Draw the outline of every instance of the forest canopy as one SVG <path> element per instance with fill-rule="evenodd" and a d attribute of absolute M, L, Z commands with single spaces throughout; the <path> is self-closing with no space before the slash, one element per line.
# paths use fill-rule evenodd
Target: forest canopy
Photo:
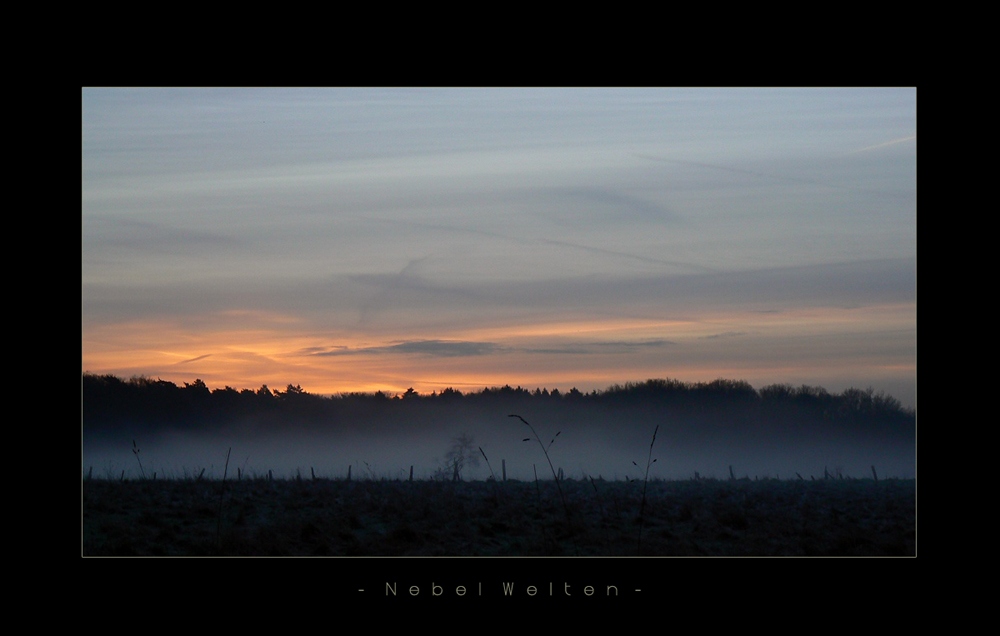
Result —
<path fill-rule="evenodd" d="M 358 416 L 406 415 L 459 406 L 505 413 L 533 409 L 569 411 L 585 410 L 652 410 L 702 419 L 719 418 L 742 422 L 804 420 L 867 426 L 872 425 L 915 426 L 915 410 L 904 408 L 898 400 L 878 390 L 850 388 L 833 394 L 821 387 L 774 384 L 756 390 L 746 381 L 724 379 L 694 383 L 670 379 L 657 379 L 613 385 L 602 391 L 581 392 L 575 388 L 562 392 L 555 388 L 485 387 L 479 391 L 464 393 L 451 387 L 423 395 L 412 389 L 396 396 L 385 393 L 346 393 L 330 396 L 314 395 L 291 383 L 283 389 L 270 389 L 266 384 L 256 389 L 226 387 L 211 389 L 199 378 L 180 387 L 171 382 L 137 375 L 126 380 L 113 375 L 82 374 L 82 417 L 84 430 L 96 432 L 137 425 L 149 428 L 181 428 L 190 430 L 252 420 L 265 425 L 286 425 L 290 422 L 337 425 L 346 420 L 357 421 Z"/>

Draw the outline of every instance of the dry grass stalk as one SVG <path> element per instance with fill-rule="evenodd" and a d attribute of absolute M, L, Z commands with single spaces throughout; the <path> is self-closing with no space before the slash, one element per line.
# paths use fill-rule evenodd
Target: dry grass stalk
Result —
<path fill-rule="evenodd" d="M 494 492 L 496 501 L 499 505 L 499 487 L 497 483 L 496 477 L 488 458 L 483 450 L 480 445 L 479 449 L 485 460 L 490 471 L 492 480 L 494 485 Z"/>
<path fill-rule="evenodd" d="M 217 534 L 216 536 L 217 542 L 221 542 L 221 526 L 224 498 L 225 486 L 225 482 L 228 470 L 228 465 L 231 452 L 231 446 L 227 452 L 227 457 L 225 465 L 223 478 L 220 487 L 220 493 L 219 508 L 217 524 Z"/>
<path fill-rule="evenodd" d="M 139 457 L 140 450 L 137 446 L 135 441 L 133 438 L 133 447 L 132 451 L 138 462 L 140 467 L 140 469 L 143 479 L 145 479 L 144 471 L 141 463 L 141 459 Z"/>
<path fill-rule="evenodd" d="M 651 464 L 657 461 L 651 457 L 652 450 L 658 430 L 658 424 L 655 429 L 649 449 L 647 460 L 640 511 L 639 520 L 639 528 L 637 550 L 637 554 L 641 555 L 641 544 L 645 505 L 646 503 L 646 494 L 648 482 L 648 475 Z"/>
<path fill-rule="evenodd" d="M 570 518 L 570 514 L 560 482 L 559 478 L 548 454 L 548 449 L 562 432 L 557 432 L 550 442 L 548 448 L 542 443 L 534 428 L 522 417 L 516 414 L 510 414 L 509 417 L 515 417 L 519 419 L 528 426 L 537 441 L 542 449 L 545 456 L 548 462 L 559 492 L 560 497 L 568 522 Z M 529 437 L 522 441 L 530 441 Z M 537 471 L 536 473 L 536 484 L 537 482 Z"/>

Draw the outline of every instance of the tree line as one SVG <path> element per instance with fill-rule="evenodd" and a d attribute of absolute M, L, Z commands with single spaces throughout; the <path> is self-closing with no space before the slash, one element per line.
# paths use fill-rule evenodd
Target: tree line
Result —
<path fill-rule="evenodd" d="M 284 390 L 271 390 L 266 384 L 257 389 L 236 389 L 228 386 L 212 390 L 200 379 L 179 386 L 171 382 L 137 375 L 126 380 L 113 375 L 82 374 L 82 416 L 84 430 L 98 431 L 139 424 L 146 427 L 202 428 L 235 422 L 254 421 L 266 426 L 285 426 L 302 422 L 338 425 L 364 417 L 429 415 L 443 410 L 455 411 L 455 407 L 505 413 L 538 410 L 568 412 L 625 409 L 656 410 L 702 418 L 734 418 L 740 421 L 804 420 L 856 425 L 912 427 L 915 423 L 915 410 L 904 408 L 898 400 L 878 390 L 850 388 L 840 393 L 830 393 L 821 387 L 774 384 L 756 390 L 746 381 L 722 379 L 693 383 L 670 379 L 657 379 L 613 385 L 602 391 L 581 392 L 575 388 L 565 391 L 504 386 L 466 392 L 452 388 L 421 394 L 411 388 L 400 394 L 352 392 L 329 396 L 308 393 L 298 385 L 288 384 Z"/>

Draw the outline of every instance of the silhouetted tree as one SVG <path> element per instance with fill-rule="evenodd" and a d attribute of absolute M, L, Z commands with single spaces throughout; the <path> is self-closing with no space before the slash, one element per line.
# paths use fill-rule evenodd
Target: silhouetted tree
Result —
<path fill-rule="evenodd" d="M 452 440 L 451 446 L 447 452 L 442 466 L 436 473 L 437 479 L 450 479 L 459 482 L 462 478 L 462 474 L 466 467 L 479 467 L 479 456 L 472 436 L 464 433 Z"/>

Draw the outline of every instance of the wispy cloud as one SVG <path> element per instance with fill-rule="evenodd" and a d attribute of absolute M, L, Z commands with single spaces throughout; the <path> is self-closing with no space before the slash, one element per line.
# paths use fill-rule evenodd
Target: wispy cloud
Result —
<path fill-rule="evenodd" d="M 175 254 L 188 253 L 209 249 L 228 248 L 239 245 L 238 241 L 223 233 L 175 226 L 166 223 L 123 217 L 94 215 L 85 217 L 83 225 L 83 240 L 89 252 L 94 251 L 100 254 L 102 250 L 113 249 Z"/>
<path fill-rule="evenodd" d="M 517 349 L 517 351 L 530 354 L 559 355 L 600 355 L 637 353 L 643 350 L 660 348 L 677 344 L 672 341 L 664 339 L 647 339 L 635 341 L 585 341 L 546 347 L 526 347 Z"/>
<path fill-rule="evenodd" d="M 708 335 L 699 337 L 702 339 L 715 339 L 737 337 L 743 336 L 747 335 L 747 332 L 737 331 L 730 331 L 721 333 Z"/>
<path fill-rule="evenodd" d="M 441 340 L 414 340 L 394 343 L 390 345 L 354 348 L 342 347 L 336 347 L 326 351 L 316 352 L 309 355 L 326 356 L 333 356 L 367 354 L 411 354 L 435 357 L 458 357 L 481 356 L 495 353 L 504 349 L 495 343 Z"/>
<path fill-rule="evenodd" d="M 611 350 L 615 350 L 624 352 L 642 348 L 655 348 L 673 345 L 676 345 L 676 342 L 664 339 L 647 339 L 649 340 L 631 341 L 595 342 L 592 346 Z"/>
<path fill-rule="evenodd" d="M 562 222 L 573 224 L 601 222 L 614 224 L 621 223 L 652 222 L 661 223 L 677 221 L 677 216 L 663 205 L 634 194 L 629 194 L 619 189 L 607 187 L 589 186 L 577 186 L 553 189 L 549 191 L 558 200 L 565 201 L 561 207 L 568 207 L 568 212 L 561 218 Z"/>
<path fill-rule="evenodd" d="M 191 363 L 208 358 L 213 354 L 205 354 L 200 356 L 179 362 L 178 364 L 186 364 Z"/>
<path fill-rule="evenodd" d="M 717 271 L 709 267 L 691 262 L 679 261 L 640 255 L 619 250 L 615 250 L 561 240 L 542 238 L 538 240 L 544 244 L 564 247 L 596 254 L 621 258 L 647 263 L 667 266 L 678 269 L 681 273 L 701 273 Z"/>
<path fill-rule="evenodd" d="M 303 354 L 309 356 L 331 356 L 405 354 L 444 358 L 482 356 L 507 353 L 512 354 L 517 353 L 555 355 L 605 354 L 634 352 L 641 349 L 658 348 L 677 344 L 667 339 L 649 339 L 633 341 L 580 341 L 544 347 L 502 345 L 494 342 L 461 341 L 429 339 L 398 342 L 387 345 L 351 348 L 344 346 L 337 346 L 299 350 Z"/>

